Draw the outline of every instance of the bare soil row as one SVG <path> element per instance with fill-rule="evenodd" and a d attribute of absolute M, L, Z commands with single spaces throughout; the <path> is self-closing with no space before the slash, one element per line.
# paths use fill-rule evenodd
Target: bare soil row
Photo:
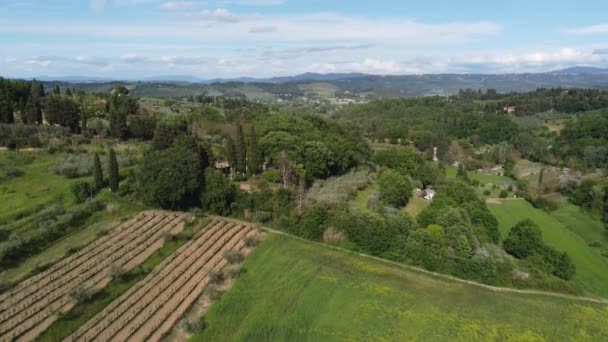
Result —
<path fill-rule="evenodd" d="M 221 270 L 228 264 L 224 256 L 230 251 L 240 251 L 244 246 L 244 237 L 257 233 L 251 226 L 222 221 L 213 221 L 191 241 L 183 246 L 159 265 L 143 280 L 134 286 L 70 336 L 65 341 L 158 341 L 167 334 L 179 319 L 201 295 L 210 282 L 212 274 Z"/>
<path fill-rule="evenodd" d="M 69 311 L 76 303 L 70 292 L 77 288 L 92 291 L 105 287 L 110 280 L 111 269 L 115 267 L 126 271 L 142 263 L 149 255 L 162 246 L 163 234 L 177 234 L 183 227 L 186 214 L 157 211 L 147 211 L 139 214 L 116 227 L 108 234 L 77 253 L 59 262 L 44 272 L 26 280 L 10 291 L 2 295 L 0 305 L 0 341 L 19 340 L 29 341 L 34 339 L 56 320 L 57 314 Z"/>

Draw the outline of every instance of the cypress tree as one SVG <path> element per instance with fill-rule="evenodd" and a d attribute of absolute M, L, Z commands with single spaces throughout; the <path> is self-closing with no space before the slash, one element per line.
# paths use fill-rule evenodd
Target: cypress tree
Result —
<path fill-rule="evenodd" d="M 42 107 L 41 103 L 44 96 L 44 88 L 42 84 L 34 79 L 31 86 L 30 95 L 30 106 L 29 110 L 30 111 L 26 110 L 27 122 L 31 124 L 36 123 L 41 124 L 43 123 L 42 112 Z"/>
<path fill-rule="evenodd" d="M 246 168 L 247 156 L 246 151 L 245 138 L 243 132 L 242 124 L 238 124 L 237 128 L 236 143 L 236 168 L 237 172 L 244 173 L 246 172 Z"/>
<path fill-rule="evenodd" d="M 543 188 L 543 183 L 545 168 L 542 168 L 539 175 L 538 184 L 538 190 L 541 194 L 544 193 Z"/>
<path fill-rule="evenodd" d="M 94 184 L 94 189 L 97 191 L 103 188 L 103 172 L 100 160 L 99 155 L 98 153 L 95 153 L 94 158 L 93 172 Z"/>
<path fill-rule="evenodd" d="M 118 192 L 119 188 L 119 168 L 115 152 L 113 149 L 110 149 L 109 154 L 109 181 L 110 189 L 113 193 Z"/>
<path fill-rule="evenodd" d="M 259 151 L 257 139 L 257 135 L 254 127 L 252 125 L 250 133 L 248 160 L 249 171 L 253 174 L 259 173 L 261 162 L 261 157 Z"/>
<path fill-rule="evenodd" d="M 53 95 L 61 95 L 61 91 L 59 86 L 58 85 L 54 88 L 53 93 Z"/>
<path fill-rule="evenodd" d="M 227 137 L 224 141 L 224 152 L 225 156 L 231 167 L 231 169 L 235 169 L 236 167 L 236 154 L 234 142 L 230 137 Z"/>

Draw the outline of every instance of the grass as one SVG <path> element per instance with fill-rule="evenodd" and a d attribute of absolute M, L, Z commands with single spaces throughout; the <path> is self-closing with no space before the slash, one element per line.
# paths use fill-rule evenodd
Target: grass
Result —
<path fill-rule="evenodd" d="M 73 181 L 55 174 L 49 170 L 55 163 L 59 155 L 52 155 L 45 152 L 28 152 L 0 151 L 0 164 L 5 165 L 9 165 L 22 167 L 26 173 L 22 176 L 17 178 L 13 178 L 0 182 L 0 217 L 0 225 L 28 215 L 35 211 L 39 208 L 53 202 L 63 201 L 70 196 L 69 188 Z M 21 163 L 25 158 L 32 158 L 31 162 L 27 162 Z"/>
<path fill-rule="evenodd" d="M 489 205 L 491 211 L 499 221 L 499 228 L 503 238 L 507 235 L 510 228 L 523 219 L 529 218 L 539 225 L 542 231 L 544 241 L 558 250 L 567 252 L 572 259 L 576 266 L 576 274 L 573 281 L 588 293 L 601 296 L 608 297 L 608 259 L 601 256 L 598 251 L 588 246 L 588 242 L 579 234 L 589 234 L 594 228 L 584 226 L 587 220 L 582 218 L 584 214 L 578 213 L 573 217 L 563 220 L 563 218 L 568 212 L 572 213 L 574 208 L 566 207 L 555 214 L 551 214 L 533 207 L 527 202 L 522 200 L 505 201 L 501 204 Z M 583 221 L 577 221 L 578 216 Z"/>
<path fill-rule="evenodd" d="M 89 301 L 85 303 L 76 305 L 67 314 L 63 315 L 50 326 L 38 339 L 38 341 L 58 341 L 62 340 L 70 335 L 114 300 L 119 297 L 134 285 L 143 279 L 159 264 L 166 258 L 175 252 L 181 246 L 189 240 L 181 238 L 176 238 L 165 242 L 162 248 L 158 250 L 147 259 L 144 263 L 132 270 L 124 274 L 121 280 L 110 284 L 98 293 Z M 194 234 L 202 229 L 206 224 L 202 221 L 190 228 L 186 228 L 183 234 Z"/>
<path fill-rule="evenodd" d="M 417 217 L 425 208 L 429 206 L 431 202 L 426 200 L 423 198 L 418 197 L 414 195 L 409 201 L 407 205 L 403 210 L 413 217 Z"/>
<path fill-rule="evenodd" d="M 599 219 L 598 215 L 584 211 L 581 207 L 575 205 L 567 201 L 565 197 L 561 197 L 560 207 L 556 210 L 550 212 L 550 215 L 556 219 L 569 229 L 584 239 L 588 243 L 596 241 L 600 242 L 604 247 L 608 247 L 608 230 L 605 229 L 603 224 Z"/>
<path fill-rule="evenodd" d="M 386 263 L 283 236 L 270 235 L 244 262 L 244 273 L 235 283 L 233 288 L 214 304 L 205 318 L 206 327 L 191 339 L 195 341 L 300 341 L 369 340 L 380 341 L 439 340 L 469 341 L 516 340 L 601 340 L 608 335 L 608 307 L 558 298 L 492 291 L 474 286 L 431 276 Z"/>
<path fill-rule="evenodd" d="M 371 212 L 369 208 L 368 207 L 368 200 L 371 195 L 375 192 L 378 192 L 378 187 L 376 183 L 375 182 L 371 182 L 366 188 L 358 192 L 354 200 L 354 202 L 357 208 L 363 212 Z"/>

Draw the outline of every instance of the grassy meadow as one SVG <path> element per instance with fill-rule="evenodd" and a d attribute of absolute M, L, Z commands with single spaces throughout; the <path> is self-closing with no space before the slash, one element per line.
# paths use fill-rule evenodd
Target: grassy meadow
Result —
<path fill-rule="evenodd" d="M 581 234 L 590 234 L 596 230 L 593 225 L 588 225 L 590 218 L 585 214 L 579 211 L 577 207 L 564 206 L 551 214 L 535 208 L 525 200 L 509 200 L 499 204 L 490 204 L 489 208 L 499 221 L 499 228 L 503 239 L 507 235 L 511 227 L 523 219 L 529 218 L 540 226 L 543 234 L 543 240 L 550 245 L 559 250 L 565 251 L 569 254 L 576 266 L 576 274 L 573 280 L 577 284 L 589 294 L 597 295 L 608 298 L 608 258 L 602 257 L 597 249 L 592 248 Z M 572 214 L 567 220 L 563 218 Z"/>
<path fill-rule="evenodd" d="M 9 234 L 18 234 L 22 237 L 30 235 L 39 226 L 34 215 L 52 205 L 59 205 L 64 207 L 85 209 L 87 204 L 76 204 L 70 189 L 71 185 L 79 180 L 92 181 L 92 177 L 70 179 L 53 172 L 53 166 L 67 154 L 59 152 L 51 154 L 45 151 L 0 151 L 0 200 L 3 204 L 0 208 L 0 229 Z M 103 203 L 112 204 L 112 210 L 93 211 L 88 218 L 71 224 L 65 235 L 46 246 L 41 251 L 22 260 L 17 264 L 0 271 L 0 286 L 7 286 L 25 278 L 38 268 L 55 263 L 70 253 L 70 251 L 84 247 L 96 239 L 103 230 L 111 228 L 118 218 L 143 209 L 140 205 L 135 204 L 104 188 L 95 198 Z M 18 176 L 7 176 L 6 171 L 10 168 L 19 168 L 23 173 Z M 99 148 L 93 145 L 87 145 L 82 148 L 94 150 Z M 0 240 L 0 247 L 9 242 Z M 126 173 L 126 169 L 120 171 Z"/>
<path fill-rule="evenodd" d="M 591 304 L 566 299 L 494 291 L 462 283 L 434 277 L 394 265 L 283 236 L 270 235 L 244 262 L 244 272 L 232 289 L 213 305 L 205 318 L 205 329 L 193 337 L 192 341 L 235 341 L 258 340 L 287 341 L 352 340 L 396 341 L 419 340 L 491 341 L 517 340 L 524 341 L 581 340 L 601 340 L 608 335 L 608 306 Z"/>

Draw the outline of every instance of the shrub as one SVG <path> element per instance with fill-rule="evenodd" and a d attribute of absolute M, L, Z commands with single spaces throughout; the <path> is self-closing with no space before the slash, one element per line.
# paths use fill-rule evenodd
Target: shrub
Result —
<path fill-rule="evenodd" d="M 241 271 L 241 267 L 238 265 L 230 265 L 226 270 L 226 276 L 232 279 L 235 279 L 240 275 Z"/>
<path fill-rule="evenodd" d="M 602 246 L 601 242 L 597 240 L 590 242 L 589 245 L 591 247 L 598 248 Z"/>
<path fill-rule="evenodd" d="M 7 167 L 6 167 L 4 171 L 6 175 L 6 176 L 15 178 L 22 177 L 25 173 L 26 172 L 22 168 L 11 166 Z"/>
<path fill-rule="evenodd" d="M 112 282 L 117 282 L 121 280 L 125 273 L 125 270 L 121 268 L 122 267 L 116 265 L 112 265 L 109 272 L 109 276 Z"/>
<path fill-rule="evenodd" d="M 94 293 L 92 289 L 88 289 L 86 288 L 81 284 L 71 289 L 68 293 L 69 296 L 75 303 L 80 304 L 84 303 L 88 301 L 93 297 Z"/>
<path fill-rule="evenodd" d="M 220 298 L 223 293 L 221 289 L 215 284 L 211 283 L 206 289 L 205 292 L 210 299 L 212 300 L 216 300 Z"/>
<path fill-rule="evenodd" d="M 194 334 L 202 332 L 205 329 L 206 325 L 204 318 L 195 318 L 187 320 L 184 323 L 184 327 L 186 331 L 190 334 Z"/>
<path fill-rule="evenodd" d="M 379 186 L 380 199 L 391 206 L 399 207 L 406 206 L 412 196 L 413 188 L 408 178 L 400 174 L 396 171 L 389 169 L 382 172 L 379 176 L 377 181 Z"/>
<path fill-rule="evenodd" d="M 538 225 L 529 219 L 527 219 L 520 222 L 513 227 L 511 229 L 507 237 L 503 243 L 505 251 L 518 258 L 525 258 L 541 251 L 543 247 L 542 234 Z"/>
<path fill-rule="evenodd" d="M 489 196 L 491 195 L 491 191 L 487 189 L 486 190 L 485 189 L 483 193 L 485 196 Z"/>
<path fill-rule="evenodd" d="M 93 187 L 90 183 L 82 181 L 81 181 L 74 183 L 71 187 L 71 191 L 77 203 L 81 203 L 88 199 L 88 198 L 92 198 L 93 194 Z"/>
<path fill-rule="evenodd" d="M 245 246 L 250 248 L 253 247 L 257 246 L 259 243 L 259 239 L 257 235 L 251 235 L 244 238 L 244 242 Z"/>
<path fill-rule="evenodd" d="M 271 212 L 261 211 L 256 211 L 253 217 L 255 221 L 262 223 L 267 223 L 272 221 L 273 217 L 272 213 Z"/>
<path fill-rule="evenodd" d="M 269 182 L 270 183 L 281 183 L 281 177 L 279 171 L 279 170 L 272 168 L 266 171 L 262 174 L 262 178 Z"/>
<path fill-rule="evenodd" d="M 369 173 L 366 171 L 355 171 L 342 176 L 330 178 L 326 180 L 316 180 L 306 195 L 306 202 L 308 206 L 316 204 L 326 206 L 336 206 L 344 202 L 356 194 L 361 189 L 365 188 L 369 183 Z"/>
<path fill-rule="evenodd" d="M 209 273 L 210 284 L 217 284 L 215 285 L 222 283 L 224 280 L 224 275 L 221 271 L 215 270 L 214 270 Z"/>
<path fill-rule="evenodd" d="M 244 258 L 243 254 L 241 252 L 235 251 L 229 251 L 224 254 L 224 258 L 231 264 L 237 264 L 241 262 Z"/>
<path fill-rule="evenodd" d="M 508 197 L 508 193 L 507 191 L 503 189 L 504 190 L 501 190 L 499 194 L 499 198 L 506 198 Z"/>

